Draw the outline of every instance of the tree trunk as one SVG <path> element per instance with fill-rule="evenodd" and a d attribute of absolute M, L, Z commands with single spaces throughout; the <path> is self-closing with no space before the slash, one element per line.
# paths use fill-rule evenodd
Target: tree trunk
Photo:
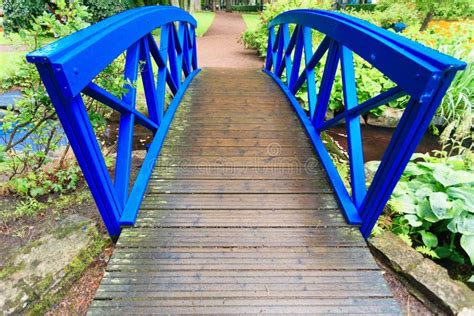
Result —
<path fill-rule="evenodd" d="M 197 11 L 201 11 L 202 9 L 201 4 L 201 0 L 194 0 L 194 10 Z"/>
<path fill-rule="evenodd" d="M 212 0 L 212 3 L 211 8 L 212 12 L 216 12 L 216 1 L 218 0 Z"/>
<path fill-rule="evenodd" d="M 170 0 L 172 6 L 180 7 L 179 6 L 179 1 L 177 0 Z"/>
<path fill-rule="evenodd" d="M 424 19 L 424 20 L 421 26 L 419 31 L 421 32 L 425 31 L 428 27 L 429 23 L 432 19 L 434 15 L 435 14 L 431 11 L 429 12 L 428 12 Z"/>
<path fill-rule="evenodd" d="M 186 1 L 188 5 L 186 12 L 187 10 L 190 13 L 194 13 L 195 6 L 195 2 L 197 2 L 201 0 L 188 0 Z"/>
<path fill-rule="evenodd" d="M 231 0 L 226 0 L 226 12 L 232 12 L 232 4 Z"/>

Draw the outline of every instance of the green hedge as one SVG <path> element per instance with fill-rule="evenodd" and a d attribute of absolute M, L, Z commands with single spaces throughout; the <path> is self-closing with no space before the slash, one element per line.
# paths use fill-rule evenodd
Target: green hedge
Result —
<path fill-rule="evenodd" d="M 367 11 L 371 12 L 375 10 L 376 6 L 375 4 L 350 4 L 345 7 L 348 9 L 353 9 L 356 11 Z"/>
<path fill-rule="evenodd" d="M 236 6 L 232 6 L 231 9 L 232 11 L 243 12 L 256 12 L 264 10 L 262 5 L 234 5 Z"/>

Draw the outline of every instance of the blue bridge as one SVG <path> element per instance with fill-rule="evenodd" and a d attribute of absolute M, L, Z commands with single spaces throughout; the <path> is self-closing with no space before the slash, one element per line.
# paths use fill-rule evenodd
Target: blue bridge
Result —
<path fill-rule="evenodd" d="M 287 11 L 268 24 L 268 52 L 263 71 L 223 68 L 199 69 L 195 35 L 196 19 L 177 7 L 158 6 L 134 9 L 112 17 L 29 54 L 26 58 L 36 65 L 88 184 L 109 234 L 119 241 L 90 310 L 91 314 L 115 313 L 212 314 L 239 313 L 328 313 L 399 314 L 399 309 L 365 243 L 417 145 L 426 130 L 455 74 L 465 67 L 464 63 L 359 19 L 331 11 L 309 10 Z M 409 98 L 406 109 L 370 185 L 366 183 L 360 121 L 364 113 L 401 97 Z M 120 113 L 117 153 L 114 171 L 108 170 L 83 99 L 86 95 Z M 381 72 L 394 83 L 392 88 L 367 100 L 358 101 L 353 58 L 361 58 Z M 347 129 L 350 175 L 347 187 L 339 174 L 323 139 L 325 130 L 342 123 Z M 117 96 L 101 87 L 94 79 L 118 57 L 124 55 L 125 94 Z M 134 179 L 131 174 L 134 129 L 138 124 L 149 131 L 152 138 L 140 170 Z M 344 110 L 329 120 L 326 116 L 336 76 L 341 71 Z M 138 86 L 143 87 L 147 110 L 141 112 L 137 106 Z M 307 91 L 308 108 L 303 108 L 295 97 L 304 87 Z M 319 45 L 313 45 L 316 32 L 322 35 Z M 159 41 L 150 32 L 160 28 Z M 316 80 L 319 68 L 322 72 L 321 80 Z"/>

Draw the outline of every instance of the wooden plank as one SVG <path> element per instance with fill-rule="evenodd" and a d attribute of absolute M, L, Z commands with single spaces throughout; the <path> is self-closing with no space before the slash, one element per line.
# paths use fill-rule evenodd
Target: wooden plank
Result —
<path fill-rule="evenodd" d="M 193 123 L 188 122 L 174 125 L 170 129 L 206 130 L 217 130 L 250 131 L 279 131 L 283 130 L 292 131 L 303 131 L 302 127 L 291 123 L 285 124 L 274 125 L 272 124 L 262 125 L 258 123 L 249 124 L 245 123 L 215 123 L 211 121 L 205 121 L 207 122 Z"/>
<path fill-rule="evenodd" d="M 174 167 L 179 168 L 191 168 L 196 167 L 201 169 L 214 168 L 249 168 L 296 169 L 304 170 L 309 163 L 313 163 L 318 173 L 321 169 L 318 161 L 313 158 L 309 158 L 305 160 L 301 160 L 296 157 L 273 157 L 269 156 L 265 157 L 230 157 L 208 156 L 191 156 L 163 156 L 158 159 L 157 166 L 162 167 L 170 168 Z"/>
<path fill-rule="evenodd" d="M 173 141 L 174 144 L 178 143 L 182 143 L 184 145 L 192 147 L 198 147 L 202 146 L 207 147 L 211 146 L 232 147 L 237 147 L 241 146 L 248 147 L 275 147 L 275 151 L 276 150 L 282 147 L 302 147 L 311 148 L 311 145 L 307 139 L 281 139 L 277 140 L 271 139 L 257 139 L 253 138 L 249 139 L 241 138 L 228 138 L 206 137 L 175 137 Z"/>
<path fill-rule="evenodd" d="M 301 147 L 279 147 L 275 146 L 263 147 L 246 147 L 242 146 L 228 147 L 206 146 L 194 147 L 191 148 L 184 145 L 173 143 L 172 144 L 168 143 L 162 149 L 161 156 L 168 156 L 180 157 L 185 156 L 200 156 L 235 157 L 297 157 L 301 160 L 313 159 L 316 163 L 317 161 L 311 148 Z"/>
<path fill-rule="evenodd" d="M 154 170 L 151 179 L 229 179 L 227 180 L 239 179 L 319 179 L 327 177 L 319 166 L 303 168 L 257 168 L 239 167 L 235 166 L 229 167 L 224 166 L 215 168 L 188 167 L 170 168 L 169 165 L 161 166 L 158 165 Z"/>
<path fill-rule="evenodd" d="M 174 137 L 177 136 L 209 137 L 218 138 L 233 138 L 256 139 L 272 139 L 277 141 L 281 139 L 304 139 L 306 135 L 303 131 L 301 132 L 293 132 L 285 130 L 279 131 L 240 131 L 218 130 L 210 132 L 207 132 L 199 130 L 194 131 L 182 130 L 178 130 L 174 129 L 176 130 L 171 130 L 168 134 L 168 138 L 169 142 L 174 143 Z M 239 143 L 239 147 L 247 147 L 240 145 Z M 310 152 L 314 152 L 313 150 Z"/>
<path fill-rule="evenodd" d="M 259 314 L 263 313 L 276 314 L 286 313 L 289 314 L 309 314 L 316 315 L 339 314 L 385 315 L 399 315 L 399 308 L 393 300 L 385 298 L 305 298 L 290 299 L 274 298 L 271 297 L 262 299 L 242 298 L 210 299 L 197 299 L 185 300 L 181 299 L 165 300 L 144 300 L 126 301 L 118 300 L 114 301 L 108 300 L 98 300 L 94 302 L 89 313 L 92 315 L 103 315 L 111 312 L 120 313 L 157 313 L 168 314 L 172 313 L 183 314 L 201 314 L 205 313 L 218 314 L 237 314 L 242 313 Z"/>
<path fill-rule="evenodd" d="M 346 226 L 345 220 L 337 208 L 329 210 L 237 210 L 153 210 L 151 211 L 143 210 L 135 225 L 137 227 L 237 227 L 313 227 Z"/>
<path fill-rule="evenodd" d="M 356 228 L 346 227 L 319 227 L 310 229 L 302 228 L 266 228 L 262 227 L 254 228 L 214 228 L 210 229 L 194 228 L 179 229 L 169 228 L 152 229 L 135 227 L 133 230 L 125 230 L 120 237 L 118 244 L 120 246 L 125 245 L 129 247 L 236 247 L 340 247 L 345 246 L 362 247 L 366 246 L 365 241 L 359 238 L 358 231 Z"/>
<path fill-rule="evenodd" d="M 162 209 L 259 209 L 333 209 L 338 206 L 333 194 L 327 194 L 323 193 L 319 194 L 267 194 L 263 195 L 257 194 L 165 194 L 159 194 L 147 193 L 141 205 L 141 209 L 157 210 Z"/>
<path fill-rule="evenodd" d="M 165 180 L 158 179 L 149 181 L 148 190 L 149 193 L 223 193 L 244 194 L 248 192 L 257 193 L 331 193 L 332 191 L 324 184 L 328 183 L 324 180 L 245 180 Z"/>

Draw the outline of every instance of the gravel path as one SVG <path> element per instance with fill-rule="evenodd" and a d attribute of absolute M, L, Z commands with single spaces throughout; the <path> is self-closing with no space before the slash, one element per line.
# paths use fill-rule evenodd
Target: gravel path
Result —
<path fill-rule="evenodd" d="M 217 12 L 213 23 L 204 36 L 197 39 L 198 55 L 198 63 L 199 67 L 216 67 L 239 68 L 262 68 L 263 64 L 263 60 L 259 57 L 255 51 L 244 48 L 243 44 L 239 41 L 241 33 L 245 31 L 246 26 L 240 14 L 236 13 Z"/>

